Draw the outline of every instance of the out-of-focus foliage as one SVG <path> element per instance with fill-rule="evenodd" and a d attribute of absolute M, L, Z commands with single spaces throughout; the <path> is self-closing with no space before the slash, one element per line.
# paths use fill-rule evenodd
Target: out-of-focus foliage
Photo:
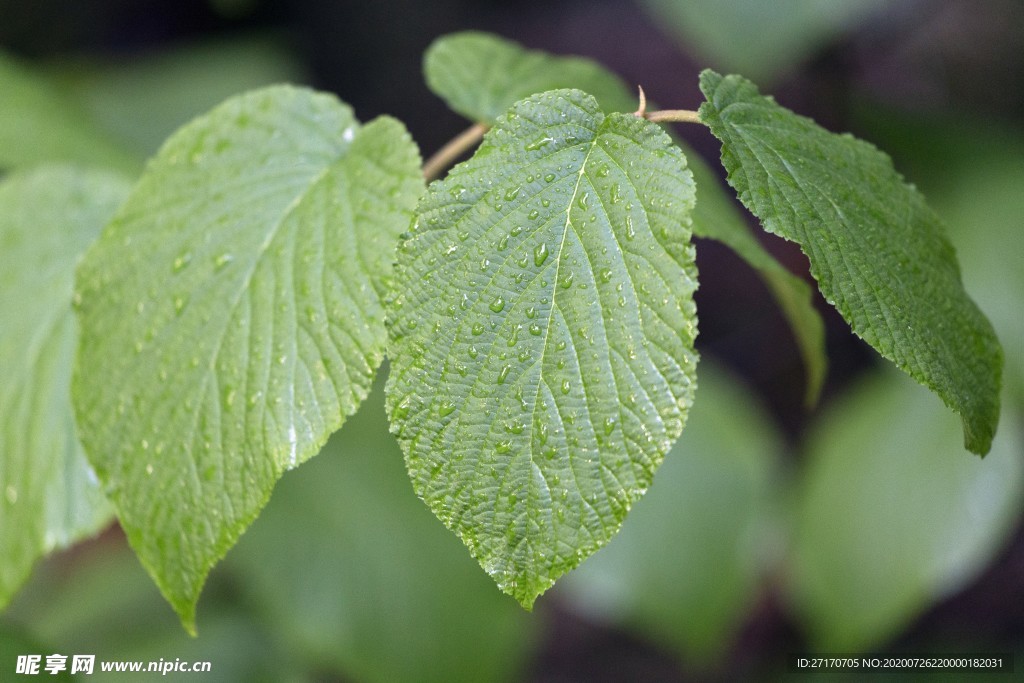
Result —
<path fill-rule="evenodd" d="M 130 155 L 92 121 L 74 97 L 29 66 L 0 51 L 0 170 L 50 161 L 78 162 L 127 170 L 135 168 L 135 162 Z"/>
<path fill-rule="evenodd" d="M 809 460 L 798 487 L 793 524 L 793 549 L 789 570 L 794 605 L 813 643 L 828 652 L 853 652 L 881 645 L 931 603 L 962 586 L 989 562 L 1020 515 L 1024 491 L 1022 424 L 1008 408 L 1004 413 L 1005 422 L 986 459 L 969 458 L 956 442 L 957 422 L 921 389 L 899 376 L 887 375 L 869 382 L 837 403 L 820 419 L 808 444 Z"/>
<path fill-rule="evenodd" d="M 432 515 L 412 491 L 398 444 L 389 433 L 380 383 L 358 412 L 329 442 L 319 457 L 282 479 L 269 505 L 227 560 L 228 569 L 240 577 L 242 591 L 268 623 L 284 649 L 321 670 L 335 670 L 355 681 L 517 681 L 529 649 L 531 631 L 537 632 L 539 617 L 525 613 L 512 599 L 499 593 L 458 541 Z"/>
<path fill-rule="evenodd" d="M 740 72 L 761 83 L 768 83 L 835 38 L 893 0 L 775 0 L 771 2 L 760 0 L 715 0 L 711 2 L 696 0 L 643 0 L 642 5 L 647 7 L 662 26 L 679 37 L 684 48 L 694 51 L 702 62 L 720 70 Z"/>
<path fill-rule="evenodd" d="M 263 86 L 279 83 L 302 83 L 305 79 L 304 72 L 292 55 L 271 38 L 254 37 L 180 46 L 129 60 L 85 60 L 57 65 L 51 69 L 56 79 L 97 124 L 117 137 L 121 144 L 142 156 L 152 155 L 170 134 L 189 119 L 212 108 L 228 97 Z"/>
<path fill-rule="evenodd" d="M 75 263 L 127 195 L 131 185 L 119 174 L 61 165 L 53 165 L 13 173 L 0 179 L 0 549 L 0 608 L 4 607 L 38 558 L 90 535 L 113 519 L 113 512 L 79 442 L 70 397 L 73 352 L 78 336 L 72 309 L 73 276 Z"/>

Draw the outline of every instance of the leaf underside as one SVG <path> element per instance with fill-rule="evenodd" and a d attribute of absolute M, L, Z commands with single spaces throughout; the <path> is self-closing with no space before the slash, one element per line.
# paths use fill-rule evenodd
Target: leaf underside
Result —
<path fill-rule="evenodd" d="M 817 402 L 827 374 L 828 363 L 825 345 L 824 323 L 813 302 L 814 291 L 810 284 L 787 269 L 757 240 L 741 214 L 742 210 L 722 186 L 718 179 L 702 159 L 691 153 L 689 158 L 697 189 L 697 200 L 693 215 L 693 233 L 695 237 L 713 239 L 729 247 L 761 277 L 784 314 L 799 349 L 806 373 L 805 405 L 811 407 Z"/>
<path fill-rule="evenodd" d="M 128 200 L 81 265 L 77 282 L 82 335 L 74 384 L 75 403 L 84 445 L 110 495 L 133 548 L 188 628 L 193 629 L 195 603 L 206 575 L 259 512 L 282 473 L 310 458 L 365 398 L 382 358 L 386 339 L 381 298 L 399 234 L 406 228 L 422 188 L 417 149 L 400 123 L 383 117 L 361 127 L 347 106 L 330 96 L 280 85 L 234 97 L 175 133 L 150 163 Z"/>
<path fill-rule="evenodd" d="M 3 607 L 26 578 L 38 557 L 97 531 L 114 516 L 86 459 L 76 435 L 70 395 L 71 367 L 77 333 L 71 305 L 75 263 L 127 195 L 130 186 L 123 178 L 109 173 L 64 166 L 48 166 L 7 176 L 0 186 L 0 460 L 0 603 Z"/>
<path fill-rule="evenodd" d="M 998 422 L 1002 352 L 990 323 L 964 291 L 955 254 L 942 225 L 918 191 L 896 172 L 889 157 L 869 144 L 849 136 L 830 133 L 759 94 L 755 86 L 744 78 L 705 71 L 701 76 L 701 88 L 708 100 L 700 108 L 700 117 L 722 143 L 722 161 L 742 203 L 758 217 L 767 231 L 797 242 L 809 258 L 811 271 L 824 297 L 838 310 L 856 334 L 920 383 L 932 389 L 961 417 L 966 448 L 981 455 L 988 451 Z"/>
<path fill-rule="evenodd" d="M 680 434 L 694 393 L 696 316 L 691 296 L 697 284 L 688 222 L 695 192 L 684 156 L 658 126 L 627 114 L 602 114 L 593 98 L 577 90 L 558 90 L 523 99 L 498 120 L 473 158 L 430 187 L 420 205 L 412 236 L 400 247 L 396 279 L 398 294 L 389 311 L 391 370 L 387 406 L 417 492 L 448 527 L 454 530 L 500 587 L 529 609 L 536 597 L 614 535 L 632 503 L 644 493 L 663 457 Z"/>

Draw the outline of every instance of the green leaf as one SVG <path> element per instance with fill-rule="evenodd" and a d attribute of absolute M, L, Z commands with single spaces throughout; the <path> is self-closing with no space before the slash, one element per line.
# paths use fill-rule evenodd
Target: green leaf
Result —
<path fill-rule="evenodd" d="M 430 88 L 454 109 L 473 121 L 489 124 L 519 99 L 541 91 L 562 88 L 577 88 L 595 96 L 604 111 L 632 111 L 638 106 L 635 98 L 620 78 L 597 63 L 577 57 L 558 57 L 539 51 L 528 51 L 518 44 L 491 34 L 466 32 L 442 37 L 433 44 L 426 54 L 424 67 Z M 675 139 L 688 159 L 697 185 L 698 200 L 693 213 L 694 236 L 716 239 L 734 250 L 755 269 L 765 281 L 785 314 L 800 348 L 807 371 L 807 403 L 816 401 L 826 374 L 823 325 L 811 302 L 813 291 L 804 281 L 788 272 L 751 235 L 733 200 L 721 189 L 718 180 L 703 161 L 681 140 Z"/>
<path fill-rule="evenodd" d="M 74 161 L 133 171 L 137 169 L 137 161 L 114 143 L 90 121 L 88 115 L 66 94 L 44 77 L 6 55 L 0 52 L 0 163 L 0 169 L 57 161 Z"/>
<path fill-rule="evenodd" d="M 793 549 L 790 561 L 790 593 L 816 648 L 834 652 L 852 652 L 872 649 L 892 638 L 931 603 L 961 588 L 990 562 L 1018 521 L 1024 499 L 1024 462 L 1020 459 L 1022 424 L 1009 410 L 1003 416 L 1007 423 L 986 459 L 966 458 L 956 441 L 957 421 L 923 390 L 902 376 L 896 373 L 867 383 L 824 416 L 808 443 L 808 467 L 796 497 Z"/>
<path fill-rule="evenodd" d="M 618 536 L 562 583 L 576 610 L 627 627 L 676 652 L 689 661 L 706 666 L 726 652 L 742 622 L 753 607 L 771 555 L 765 552 L 778 543 L 773 525 L 778 487 L 775 474 L 782 445 L 781 435 L 751 398 L 752 392 L 704 359 L 699 368 L 700 396 L 693 408 L 684 433 L 665 459 L 652 488 L 634 508 Z"/>
<path fill-rule="evenodd" d="M 387 404 L 416 489 L 439 518 L 458 534 L 499 586 L 527 607 L 560 576 L 612 538 L 632 504 L 644 493 L 663 457 L 679 435 L 694 393 L 696 316 L 691 296 L 696 285 L 689 225 L 694 190 L 684 156 L 658 126 L 629 114 L 602 114 L 593 98 L 578 90 L 543 93 L 518 103 L 497 122 L 474 157 L 431 186 L 419 206 L 412 237 L 399 248 L 398 296 L 389 311 L 392 365 Z"/>
<path fill-rule="evenodd" d="M 96 532 L 112 518 L 112 512 L 86 459 L 76 435 L 70 396 L 71 368 L 77 333 L 71 306 L 75 263 L 128 193 L 129 184 L 117 175 L 62 166 L 49 166 L 8 176 L 0 185 L 0 324 L 0 549 L 0 606 L 4 606 L 28 575 L 34 562 L 42 555 Z"/>
<path fill-rule="evenodd" d="M 696 154 L 688 154 L 697 189 L 697 200 L 693 215 L 693 236 L 717 240 L 731 248 L 762 278 L 785 315 L 800 351 L 806 372 L 805 404 L 810 406 L 816 403 L 826 376 L 828 364 L 825 346 L 824 322 L 813 304 L 813 290 L 808 283 L 785 268 L 757 240 L 749 229 L 734 200 L 727 195 L 710 169 Z"/>
<path fill-rule="evenodd" d="M 740 71 L 767 81 L 789 70 L 846 31 L 851 29 L 887 4 L 890 0 L 776 0 L 770 3 L 759 0 L 717 0 L 713 2 L 701 2 L 697 0 L 644 0 L 641 4 L 651 12 L 661 26 L 678 36 L 685 46 L 700 55 L 705 63 L 717 68 Z"/>
<path fill-rule="evenodd" d="M 462 547 L 412 494 L 399 447 L 388 430 L 381 383 L 314 461 L 283 478 L 266 509 L 225 561 L 226 568 L 241 579 L 237 584 L 263 613 L 269 627 L 285 641 L 287 650 L 317 664 L 318 671 L 333 670 L 348 680 L 368 683 L 398 681 L 432 682 L 509 680 L 527 652 L 530 626 L 539 623 L 497 592 Z"/>
<path fill-rule="evenodd" d="M 428 87 L 446 102 L 450 108 L 475 122 L 491 124 L 517 101 L 537 93 L 562 88 L 575 88 L 592 94 L 605 112 L 636 110 L 636 101 L 619 78 L 597 63 L 583 57 L 559 57 L 540 51 L 529 51 L 517 43 L 492 34 L 470 31 L 447 35 L 436 40 L 427 50 L 424 57 L 424 71 Z"/>
<path fill-rule="evenodd" d="M 962 418 L 965 445 L 979 455 L 988 452 L 999 417 L 999 385 L 1003 354 L 989 322 L 963 290 L 955 254 L 938 219 L 915 188 L 905 183 L 887 156 L 869 144 L 849 136 L 832 134 L 759 94 L 754 84 L 738 76 L 723 77 L 707 70 L 701 75 L 701 87 L 708 100 L 700 108 L 701 118 L 722 143 L 722 160 L 742 203 L 759 218 L 767 231 L 797 242 L 810 259 L 810 269 L 825 297 L 864 340 L 919 382 L 936 392 Z"/>
<path fill-rule="evenodd" d="M 422 189 L 417 150 L 399 122 L 382 117 L 361 128 L 348 107 L 332 97 L 282 85 L 235 97 L 183 128 L 168 140 L 82 265 L 77 280 L 82 335 L 74 384 L 75 405 L 86 450 L 111 496 L 133 548 L 189 629 L 193 626 L 195 603 L 205 576 L 259 512 L 283 471 L 311 458 L 365 397 L 383 356 L 386 334 L 380 297 L 392 267 L 394 248 Z"/>

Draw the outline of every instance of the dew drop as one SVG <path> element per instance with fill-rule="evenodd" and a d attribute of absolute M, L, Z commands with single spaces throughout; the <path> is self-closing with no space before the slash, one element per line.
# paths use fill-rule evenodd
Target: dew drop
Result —
<path fill-rule="evenodd" d="M 412 402 L 411 395 L 405 395 L 396 406 L 393 412 L 393 418 L 397 420 L 405 418 L 408 414 L 410 410 Z"/>
<path fill-rule="evenodd" d="M 439 414 L 441 417 L 445 417 L 449 415 L 455 411 L 456 407 L 455 403 L 449 400 L 442 400 L 439 406 Z"/>
<path fill-rule="evenodd" d="M 472 334 L 476 336 L 480 335 L 484 332 L 484 328 L 483 324 L 479 323 L 474 323 L 471 329 Z M 471 352 L 472 354 L 472 349 Z"/>
<path fill-rule="evenodd" d="M 546 244 L 542 242 L 535 247 L 534 252 L 534 260 L 535 266 L 540 267 L 546 260 L 548 256 L 548 250 Z"/>
<path fill-rule="evenodd" d="M 604 421 L 604 431 L 605 435 L 610 435 L 614 430 L 616 422 L 614 418 L 608 417 Z"/>
<path fill-rule="evenodd" d="M 172 268 L 175 273 L 179 272 L 189 265 L 192 259 L 192 253 L 187 251 L 179 255 L 173 262 Z"/>
<path fill-rule="evenodd" d="M 489 307 L 493 312 L 498 313 L 502 311 L 505 306 L 505 302 L 503 298 L 499 296 L 494 299 L 490 304 Z"/>
<path fill-rule="evenodd" d="M 498 375 L 497 382 L 499 384 L 503 384 L 505 381 L 511 370 L 511 365 L 504 365 Z"/>
<path fill-rule="evenodd" d="M 553 142 L 553 138 L 548 137 L 544 137 L 526 145 L 525 148 L 526 151 L 536 151 Z"/>
<path fill-rule="evenodd" d="M 528 329 L 530 334 L 534 336 L 539 336 L 541 333 L 541 327 L 536 323 L 531 323 Z"/>
<path fill-rule="evenodd" d="M 504 440 L 496 443 L 495 447 L 495 451 L 500 454 L 508 453 L 511 449 L 512 444 L 511 440 Z"/>
<path fill-rule="evenodd" d="M 570 288 L 573 282 L 574 276 L 573 272 L 569 272 L 566 276 L 561 279 L 559 283 L 562 288 L 566 289 Z"/>
<path fill-rule="evenodd" d="M 564 395 L 569 393 L 571 386 L 569 380 L 563 380 L 561 384 L 561 391 Z"/>
<path fill-rule="evenodd" d="M 549 183 L 554 181 L 556 177 L 554 173 L 549 173 L 544 175 L 544 180 Z"/>
<path fill-rule="evenodd" d="M 506 201 L 511 201 L 515 200 L 519 193 L 521 188 L 518 186 L 508 190 L 505 194 L 504 197 Z"/>

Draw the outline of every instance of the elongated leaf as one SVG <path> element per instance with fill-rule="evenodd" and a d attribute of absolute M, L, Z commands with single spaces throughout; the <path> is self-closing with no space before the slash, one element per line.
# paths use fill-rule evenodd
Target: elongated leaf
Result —
<path fill-rule="evenodd" d="M 577 57 L 558 57 L 539 51 L 529 51 L 516 43 L 491 34 L 476 32 L 465 32 L 442 37 L 426 53 L 424 68 L 431 89 L 451 107 L 473 121 L 490 125 L 517 100 L 540 91 L 558 88 L 578 88 L 595 96 L 604 111 L 632 111 L 638 106 L 634 96 L 618 76 L 596 63 Z M 687 157 L 696 182 L 698 199 L 693 215 L 693 235 L 717 240 L 734 250 L 764 279 L 783 311 L 799 346 L 807 371 L 807 403 L 816 401 L 826 373 L 823 324 L 811 302 L 812 290 L 804 281 L 790 273 L 752 237 L 732 198 L 728 196 L 706 164 L 681 140 L 675 139 Z"/>
<path fill-rule="evenodd" d="M 1007 427 L 1000 431 L 986 460 L 967 458 L 955 440 L 957 421 L 922 389 L 894 371 L 892 375 L 873 379 L 827 413 L 810 440 L 808 467 L 796 495 L 794 537 L 789 580 L 792 599 L 814 644 L 825 651 L 850 652 L 873 648 L 893 637 L 930 604 L 965 585 L 993 558 L 1021 517 L 1024 481 L 1020 419 L 1006 410 Z M 893 420 L 894 413 L 906 418 Z"/>
<path fill-rule="evenodd" d="M 466 545 L 500 587 L 528 608 L 539 594 L 613 536 L 632 503 L 644 493 L 660 461 L 681 432 L 694 391 L 696 317 L 692 299 L 696 275 L 688 225 L 694 190 L 684 156 L 657 125 L 627 114 L 602 115 L 594 98 L 573 89 L 528 97 L 500 118 L 473 158 L 433 185 L 420 204 L 412 237 L 399 249 L 398 296 L 389 313 L 393 368 L 388 387 L 388 407 L 417 492 Z"/>
<path fill-rule="evenodd" d="M 95 532 L 112 518 L 113 511 L 100 491 L 99 483 L 85 459 L 75 431 L 70 392 L 72 362 L 77 333 L 71 306 L 75 263 L 127 195 L 130 185 L 117 175 L 53 165 L 11 175 L 0 184 L 0 452 L 0 596 L 0 606 L 5 605 L 40 556 Z"/>
<path fill-rule="evenodd" d="M 43 76 L 34 72 L 5 54 L 0 53 L 0 169 L 57 161 L 70 161 L 102 165 L 127 170 L 135 170 L 138 162 L 120 148 L 91 122 L 87 114 L 74 100 Z"/>
<path fill-rule="evenodd" d="M 999 384 L 1002 365 L 1001 349 L 989 322 L 963 290 L 955 254 L 938 217 L 928 208 L 922 196 L 893 169 L 890 159 L 874 147 L 851 136 L 832 134 L 759 94 L 754 84 L 738 76 L 723 77 L 708 70 L 701 75 L 701 87 L 707 99 L 699 111 L 702 119 L 722 142 L 722 160 L 741 201 L 759 218 L 767 231 L 797 242 L 808 257 L 821 292 L 863 339 L 919 382 L 936 392 L 962 418 L 965 444 L 973 453 L 987 453 L 999 418 Z"/>
<path fill-rule="evenodd" d="M 187 627 L 192 628 L 195 603 L 205 575 L 259 512 L 281 472 L 310 458 L 363 400 L 382 357 L 386 338 L 380 294 L 390 273 L 397 236 L 405 229 L 422 188 L 416 148 L 399 122 L 383 117 L 361 128 L 346 105 L 329 96 L 282 85 L 235 97 L 177 132 L 154 158 L 128 200 L 85 259 L 77 279 L 82 335 L 74 387 L 76 409 L 86 450 L 111 495 L 130 542 Z"/>
<path fill-rule="evenodd" d="M 688 154 L 697 189 L 697 200 L 693 215 L 693 232 L 696 237 L 714 239 L 729 247 L 757 272 L 767 286 L 785 315 L 800 351 L 807 377 L 804 403 L 809 406 L 816 403 L 826 376 L 828 364 L 825 348 L 824 322 L 812 303 L 814 291 L 805 281 L 788 270 L 758 242 L 746 224 L 735 201 L 729 197 L 707 165 L 695 154 Z"/>
<path fill-rule="evenodd" d="M 605 112 L 636 110 L 636 99 L 618 77 L 594 61 L 580 57 L 559 57 L 540 51 L 527 50 L 517 43 L 492 34 L 470 31 L 444 36 L 435 41 L 424 55 L 424 71 L 427 83 L 431 90 L 445 101 L 451 109 L 476 122 L 491 124 L 514 103 L 530 95 L 560 88 L 576 88 L 592 94 Z"/>

